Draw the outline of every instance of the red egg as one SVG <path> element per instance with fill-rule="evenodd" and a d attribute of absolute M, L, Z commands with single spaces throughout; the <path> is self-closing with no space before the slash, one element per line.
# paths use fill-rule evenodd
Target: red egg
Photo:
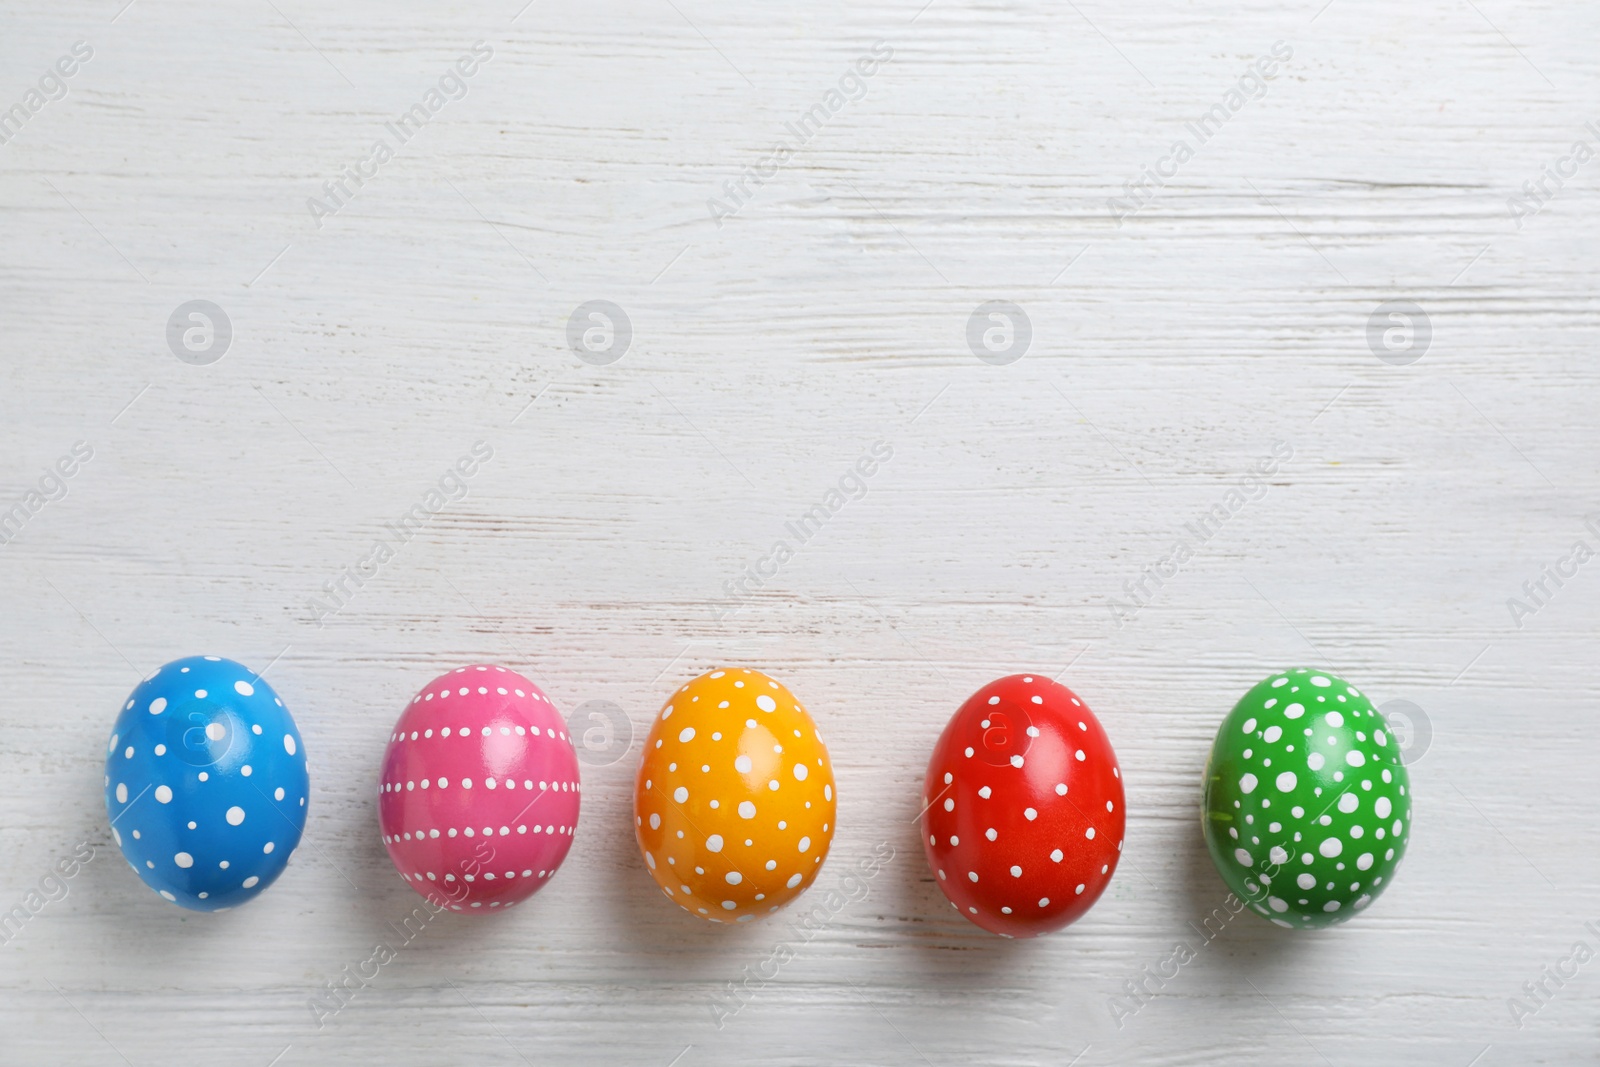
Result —
<path fill-rule="evenodd" d="M 962 915 L 985 930 L 1008 937 L 1031 937 L 1061 929 L 1086 913 L 1110 882 L 1121 852 L 1125 825 L 1123 789 L 1114 750 L 1096 718 L 1069 688 L 1037 675 L 1012 675 L 990 683 L 968 698 L 948 723 L 933 751 L 925 781 L 921 825 L 926 856 L 940 889 Z"/>

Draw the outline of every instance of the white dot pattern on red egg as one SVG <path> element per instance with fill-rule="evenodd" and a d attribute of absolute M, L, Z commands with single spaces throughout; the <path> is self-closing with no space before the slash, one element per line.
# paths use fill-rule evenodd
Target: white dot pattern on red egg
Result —
<path fill-rule="evenodd" d="M 578 759 L 561 717 L 546 695 L 523 675 L 495 665 L 474 665 L 453 670 L 429 683 L 410 702 L 391 733 L 378 789 L 382 839 L 398 872 L 414 890 L 438 906 L 463 913 L 481 913 L 511 907 L 547 884 L 567 855 L 575 834 L 581 795 Z"/>
<path fill-rule="evenodd" d="M 1032 937 L 1061 928 L 1082 916 L 1096 901 L 1114 874 L 1122 847 L 1125 823 L 1123 787 L 1113 748 L 1095 716 L 1070 689 L 1039 675 L 1012 675 L 986 685 L 966 701 L 946 725 L 929 762 L 922 800 L 922 835 L 925 853 L 941 890 L 961 915 L 986 930 L 1009 937 Z"/>

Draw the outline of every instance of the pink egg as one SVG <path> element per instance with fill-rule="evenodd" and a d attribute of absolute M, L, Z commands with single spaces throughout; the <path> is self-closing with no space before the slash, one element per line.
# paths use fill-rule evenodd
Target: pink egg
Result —
<path fill-rule="evenodd" d="M 495 665 L 472 665 L 444 674 L 424 687 L 402 713 L 386 749 L 379 789 L 379 812 L 384 844 L 402 878 L 436 907 L 471 913 L 507 908 L 527 898 L 551 879 L 570 849 L 580 809 L 579 763 L 561 717 L 544 693 L 524 676 Z"/>

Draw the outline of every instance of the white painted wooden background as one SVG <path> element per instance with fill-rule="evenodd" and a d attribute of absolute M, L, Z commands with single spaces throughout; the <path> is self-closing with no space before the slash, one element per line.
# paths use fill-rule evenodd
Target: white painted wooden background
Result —
<path fill-rule="evenodd" d="M 0 108 L 19 103 L 82 40 L 94 55 L 0 147 L 0 506 L 15 504 L 79 440 L 94 458 L 0 550 L 0 912 L 22 904 L 58 859 L 86 841 L 96 858 L 0 950 L 0 1061 L 9 1063 L 962 1064 L 1593 1063 L 1600 1045 L 1600 962 L 1578 963 L 1600 947 L 1600 801 L 1594 787 L 1600 563 L 1588 563 L 1520 620 L 1506 602 L 1570 553 L 1600 505 L 1596 175 L 1570 153 L 1600 113 L 1593 4 L 1464 0 L 1113 4 L 896 0 L 754 5 L 712 0 L 434 4 L 3 2 Z M 641 868 L 628 817 L 637 754 L 587 770 L 577 846 L 549 889 L 506 917 L 438 919 L 319 1031 L 307 1000 L 364 959 L 416 903 L 379 844 L 372 787 L 388 728 L 417 687 L 441 670 L 478 659 L 526 670 L 565 708 L 609 699 L 642 731 L 670 689 L 715 663 L 761 666 L 801 694 L 831 741 L 842 807 L 833 852 L 808 905 L 884 841 L 897 857 L 808 943 L 783 916 L 746 928 L 707 927 L 666 903 Z M 1424 710 L 1433 743 L 1414 768 L 1416 826 L 1401 874 L 1370 912 L 1328 933 L 1292 933 L 1242 915 L 1131 1015 L 1124 984 L 1159 966 L 1225 896 L 1199 837 L 1199 775 L 1216 723 L 1246 687 L 1273 668 L 1315 663 Z M 991 677 L 1064 670 L 1115 741 L 1130 794 L 1126 858 L 1109 892 L 1082 922 L 1044 941 L 1005 943 L 960 920 L 930 882 L 913 827 L 924 761 L 945 719 Z M 314 782 L 305 846 L 272 891 L 233 914 L 189 915 L 144 889 L 110 843 L 99 785 L 107 730 L 139 673 L 195 652 L 264 667 L 304 732 Z M 478 440 L 495 451 L 468 491 L 320 628 L 305 604 Z M 1132 621 L 1117 629 L 1108 606 L 1280 440 L 1295 456 Z M 718 620 L 723 591 L 880 438 L 894 457 L 738 614 Z M 320 227 L 307 205 L 480 39 L 493 58 Z M 1293 58 L 1120 227 L 1107 206 L 1280 40 Z M 619 362 L 591 366 L 566 346 L 568 316 L 595 298 L 625 308 L 634 336 Z M 1020 305 L 1033 327 L 1024 359 L 995 367 L 967 348 L 968 316 L 991 299 Z M 168 349 L 167 318 L 197 298 L 223 308 L 233 337 L 220 362 L 191 366 Z M 775 173 L 772 146 L 881 40 L 893 56 Z M 1392 366 L 1368 347 L 1368 317 L 1390 300 L 1419 304 L 1432 327 L 1422 359 Z M 710 1005 L 786 940 L 797 955 L 718 1030 Z M 706 202 L 758 164 L 771 176 L 718 228 Z M 1521 224 L 1507 203 L 1550 166 L 1568 175 Z"/>

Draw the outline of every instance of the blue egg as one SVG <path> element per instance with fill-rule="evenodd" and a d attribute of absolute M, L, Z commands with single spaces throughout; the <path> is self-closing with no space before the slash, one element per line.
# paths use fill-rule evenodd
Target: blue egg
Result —
<path fill-rule="evenodd" d="M 134 689 L 116 721 L 106 761 L 105 800 L 114 838 L 131 866 L 143 881 L 167 901 L 198 911 L 223 911 L 251 900 L 279 877 L 301 839 L 305 823 L 309 781 L 303 745 L 293 719 L 271 687 L 246 667 L 225 659 L 207 656 L 178 659 L 156 670 Z"/>

